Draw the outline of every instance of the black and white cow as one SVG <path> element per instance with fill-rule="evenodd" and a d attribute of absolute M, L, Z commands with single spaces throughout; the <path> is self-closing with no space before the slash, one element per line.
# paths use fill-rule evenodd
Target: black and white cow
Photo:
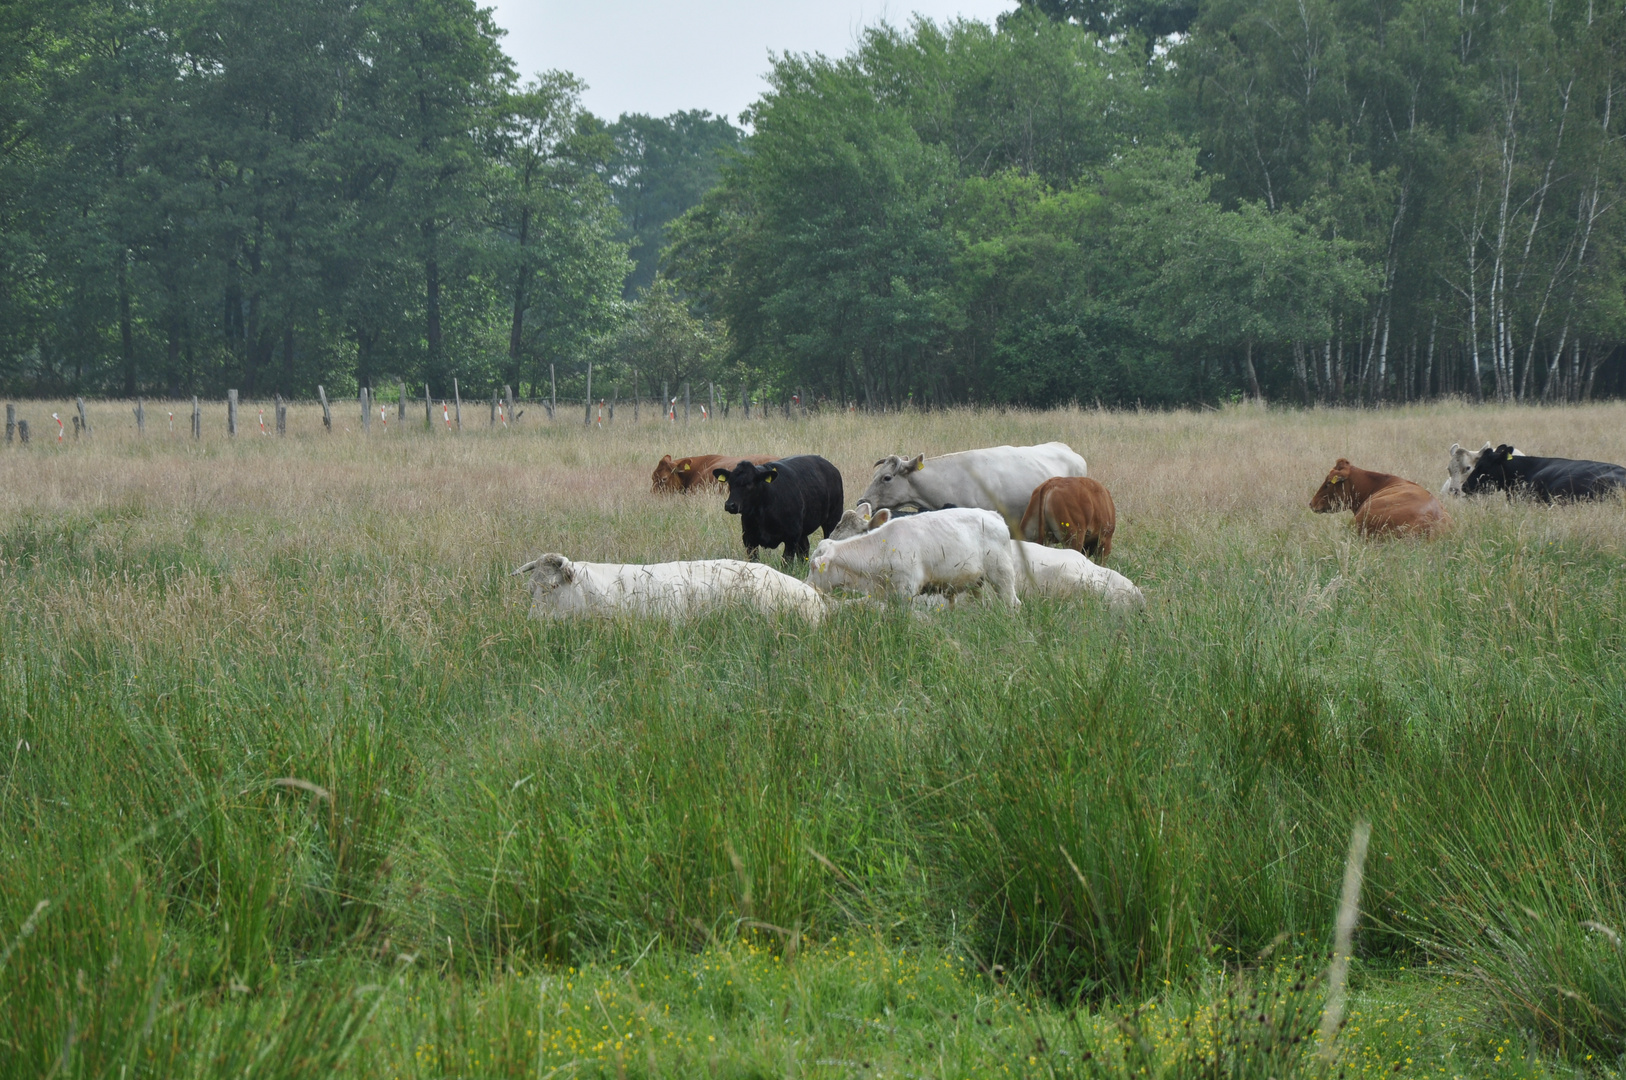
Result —
<path fill-rule="evenodd" d="M 1626 467 L 1597 461 L 1519 455 L 1511 445 L 1503 444 L 1481 454 L 1472 471 L 1462 484 L 1463 494 L 1470 495 L 1491 491 L 1504 491 L 1511 497 L 1515 493 L 1532 495 L 1545 503 L 1560 499 L 1592 499 L 1626 488 Z"/>
<path fill-rule="evenodd" d="M 732 470 L 717 468 L 712 475 L 729 486 L 724 510 L 741 517 L 742 539 L 748 558 L 755 559 L 760 548 L 784 545 L 784 560 L 806 559 L 809 552 L 809 538 L 815 529 L 822 529 L 827 537 L 842 517 L 844 492 L 841 474 L 831 462 L 817 455 L 801 455 L 761 464 L 740 461 Z"/>

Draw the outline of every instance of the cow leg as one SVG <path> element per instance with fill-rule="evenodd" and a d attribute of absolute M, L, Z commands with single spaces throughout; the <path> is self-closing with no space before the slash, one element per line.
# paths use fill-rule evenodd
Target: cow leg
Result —
<path fill-rule="evenodd" d="M 1012 559 L 1007 554 L 1002 558 L 992 557 L 985 559 L 984 570 L 985 586 L 994 590 L 1000 598 L 1010 607 L 1020 607 L 1020 602 L 1016 589 L 1016 573 Z"/>

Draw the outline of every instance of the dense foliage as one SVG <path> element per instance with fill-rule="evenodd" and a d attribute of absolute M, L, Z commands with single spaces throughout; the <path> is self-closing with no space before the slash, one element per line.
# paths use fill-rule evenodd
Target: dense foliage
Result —
<path fill-rule="evenodd" d="M 1626 68 L 1626 12 L 1588 0 L 1477 5 L 1450 0 L 1221 2 L 1032 0 L 998 21 L 871 27 L 847 57 L 779 56 L 743 132 L 705 111 L 604 122 L 582 110 L 579 81 L 556 71 L 522 84 L 500 46 L 500 30 L 472 0 L 75 0 L 16 0 L 0 12 L 0 386 L 30 392 L 303 394 L 380 383 L 579 389 L 591 361 L 599 393 L 629 394 L 631 368 L 720 383 L 739 393 L 880 405 L 953 402 L 1174 404 L 1242 396 L 1368 404 L 1451 393 L 1520 401 L 1574 400 L 1626 390 L 1626 122 L 1612 95 Z M 673 288 L 650 294 L 659 267 Z"/>
<path fill-rule="evenodd" d="M 1236 394 L 1361 403 L 1455 392 L 1517 400 L 1575 400 L 1619 383 L 1618 347 L 1626 335 L 1618 201 L 1626 186 L 1622 115 L 1612 95 L 1626 68 L 1622 10 L 1583 2 L 1475 7 L 1425 0 L 1382 5 L 1264 2 L 1207 4 L 1193 23 L 1178 5 L 1039 4 L 1012 14 L 996 29 L 974 23 L 870 29 L 851 56 L 782 58 L 753 114 L 747 157 L 681 226 L 671 271 L 734 331 L 734 361 L 763 375 L 874 403 L 913 400 L 1179 402 Z M 1145 28 L 1186 30 L 1146 46 Z"/>

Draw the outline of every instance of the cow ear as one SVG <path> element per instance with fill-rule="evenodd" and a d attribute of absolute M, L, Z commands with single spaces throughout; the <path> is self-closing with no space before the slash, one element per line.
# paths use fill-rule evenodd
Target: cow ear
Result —
<path fill-rule="evenodd" d="M 773 464 L 763 467 L 763 483 L 770 483 L 774 480 L 778 472 L 778 468 L 777 464 Z"/>
<path fill-rule="evenodd" d="M 875 513 L 869 520 L 868 528 L 871 530 L 878 528 L 891 520 L 892 512 L 890 509 L 884 508 Z"/>
<path fill-rule="evenodd" d="M 873 509 L 870 503 L 866 501 L 862 501 L 854 508 L 860 517 L 867 521 L 873 516 Z"/>
<path fill-rule="evenodd" d="M 679 466 L 677 471 L 688 472 L 692 470 L 692 462 L 685 461 Z"/>
<path fill-rule="evenodd" d="M 924 454 L 919 454 L 909 462 L 905 470 L 910 472 L 923 470 Z"/>
<path fill-rule="evenodd" d="M 722 483 L 727 483 L 730 474 L 729 471 L 721 468 L 714 468 L 713 475 L 717 482 Z"/>

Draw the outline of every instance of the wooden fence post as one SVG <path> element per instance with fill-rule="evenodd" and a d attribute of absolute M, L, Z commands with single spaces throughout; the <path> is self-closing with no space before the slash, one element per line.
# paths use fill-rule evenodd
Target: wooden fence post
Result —
<path fill-rule="evenodd" d="M 557 396 L 555 365 L 550 362 L 550 399 L 549 412 L 550 422 L 556 416 Z"/>
<path fill-rule="evenodd" d="M 13 403 L 8 403 L 6 407 L 5 438 L 7 445 L 11 445 L 14 441 L 17 425 L 15 407 Z"/>
<path fill-rule="evenodd" d="M 286 421 L 287 413 L 286 402 L 279 393 L 275 395 L 275 415 L 276 429 L 278 437 L 286 437 Z"/>
<path fill-rule="evenodd" d="M 497 403 L 499 397 L 498 393 L 494 390 L 490 399 L 490 413 L 488 426 L 495 428 L 496 418 Z"/>
<path fill-rule="evenodd" d="M 508 384 L 504 384 L 504 398 L 506 405 L 506 414 L 508 424 L 511 428 L 517 419 L 514 396 L 512 389 Z"/>
<path fill-rule="evenodd" d="M 369 388 L 362 387 L 359 392 L 361 411 L 362 424 L 364 435 L 370 435 L 370 396 Z"/>
<path fill-rule="evenodd" d="M 201 440 L 201 409 L 199 399 L 195 394 L 192 401 L 191 427 L 192 437 L 196 440 Z"/>
<path fill-rule="evenodd" d="M 708 380 L 708 389 L 710 401 L 710 408 L 708 414 L 708 419 L 714 419 L 716 415 L 716 403 L 715 383 Z"/>
<path fill-rule="evenodd" d="M 426 382 L 424 399 L 425 409 L 425 430 L 430 432 L 433 428 L 432 419 L 432 402 L 429 385 Z"/>
<path fill-rule="evenodd" d="M 91 433 L 91 428 L 88 421 L 83 397 L 76 398 L 78 417 L 82 429 L 87 438 Z"/>
<path fill-rule="evenodd" d="M 684 403 L 684 421 L 685 425 L 689 424 L 691 407 L 691 390 L 689 381 L 685 380 L 683 389 Z"/>
<path fill-rule="evenodd" d="M 234 437 L 237 433 L 238 405 L 238 391 L 234 389 L 228 389 L 228 437 Z"/>
<path fill-rule="evenodd" d="M 144 435 L 144 404 L 142 399 L 138 397 L 133 411 L 136 420 L 138 431 L 138 435 Z"/>
<path fill-rule="evenodd" d="M 20 445 L 27 446 L 30 440 L 30 428 L 26 419 L 17 421 L 17 433 Z"/>
<path fill-rule="evenodd" d="M 458 381 L 454 376 L 454 394 L 455 412 L 454 417 L 457 431 L 461 431 L 461 407 L 460 390 Z"/>
<path fill-rule="evenodd" d="M 660 417 L 663 422 L 668 419 L 668 410 L 670 406 L 669 387 L 668 380 L 662 379 L 661 410 Z"/>
<path fill-rule="evenodd" d="M 331 434 L 332 424 L 329 402 L 323 385 L 318 385 L 318 392 L 323 414 L 323 421 L 324 427 L 327 433 Z"/>
<path fill-rule="evenodd" d="M 584 414 L 584 425 L 590 425 L 592 421 L 592 363 L 588 361 L 586 375 L 586 396 Z"/>
<path fill-rule="evenodd" d="M 406 409 L 407 394 L 405 381 L 402 378 L 399 382 L 398 413 L 398 421 L 404 424 Z"/>
<path fill-rule="evenodd" d="M 634 413 L 634 422 L 636 423 L 639 418 L 639 393 L 638 370 L 635 366 L 632 370 L 633 386 L 632 396 Z"/>

